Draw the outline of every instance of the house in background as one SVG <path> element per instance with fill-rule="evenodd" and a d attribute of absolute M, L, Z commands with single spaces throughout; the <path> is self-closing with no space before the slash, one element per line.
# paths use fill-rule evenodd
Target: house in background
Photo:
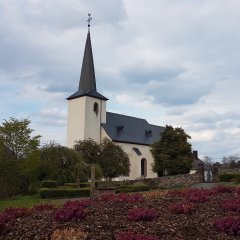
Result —
<path fill-rule="evenodd" d="M 150 144 L 153 144 L 155 141 L 160 139 L 160 134 L 164 131 L 164 127 L 154 125 L 150 124 L 144 119 L 119 114 L 106 111 L 106 104 L 108 99 L 97 91 L 96 84 L 94 65 L 90 34 L 90 29 L 88 31 L 83 59 L 78 90 L 73 94 L 67 98 L 68 102 L 67 138 L 67 146 L 72 148 L 76 140 L 83 140 L 92 139 L 98 143 L 100 143 L 105 138 L 107 138 L 123 148 L 124 151 L 128 154 L 130 161 L 130 173 L 128 177 L 123 177 L 123 179 L 150 178 L 157 177 L 157 174 L 152 171 L 153 158 L 150 151 Z"/>

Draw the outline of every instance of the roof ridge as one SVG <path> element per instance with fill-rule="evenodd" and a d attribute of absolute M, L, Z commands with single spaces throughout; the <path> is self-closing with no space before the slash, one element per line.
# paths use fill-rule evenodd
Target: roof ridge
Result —
<path fill-rule="evenodd" d="M 146 119 L 142 118 L 140 118 L 136 117 L 123 114 L 116 113 L 107 111 L 107 113 L 116 114 L 114 115 L 119 115 L 131 118 L 143 120 L 147 122 L 149 124 Z"/>

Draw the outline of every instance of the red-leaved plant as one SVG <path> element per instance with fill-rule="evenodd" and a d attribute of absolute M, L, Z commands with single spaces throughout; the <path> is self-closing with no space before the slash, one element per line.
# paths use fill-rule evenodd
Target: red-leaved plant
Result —
<path fill-rule="evenodd" d="M 219 185 L 217 187 L 213 188 L 212 192 L 213 191 L 216 195 L 216 192 L 218 195 L 218 193 L 222 194 L 226 193 L 230 193 L 234 192 L 235 188 L 234 187 Z"/>
<path fill-rule="evenodd" d="M 216 221 L 212 224 L 221 231 L 222 231 L 230 235 L 240 235 L 240 217 L 236 217 L 229 216 L 214 220 Z"/>
<path fill-rule="evenodd" d="M 84 200 L 78 201 L 67 201 L 63 206 L 63 208 L 62 208 L 55 213 L 55 220 L 59 222 L 63 222 L 75 220 L 81 220 L 86 218 L 87 214 L 84 208 L 85 208 L 91 204 L 92 203 L 91 200 Z"/>
<path fill-rule="evenodd" d="M 240 212 L 240 200 L 239 198 L 237 199 L 228 199 L 224 201 L 221 204 L 220 202 L 220 206 L 224 209 L 228 211 Z"/>
<path fill-rule="evenodd" d="M 35 212 L 50 211 L 56 209 L 56 207 L 54 205 L 50 204 L 40 204 L 42 205 L 37 205 L 32 208 L 32 211 Z"/>
<path fill-rule="evenodd" d="M 147 208 L 134 208 L 128 211 L 128 219 L 132 221 L 150 221 L 156 219 L 158 216 L 158 214 L 156 210 L 155 209 Z"/>
<path fill-rule="evenodd" d="M 206 190 L 190 189 L 188 190 L 187 190 L 182 193 L 186 200 L 192 202 L 200 203 L 205 202 L 208 200 L 210 195 L 212 195 L 212 193 L 210 191 Z"/>
<path fill-rule="evenodd" d="M 29 214 L 29 210 L 26 208 L 7 208 L 4 212 L 0 214 L 0 234 L 4 233 L 10 230 L 10 227 L 14 225 L 16 219 L 27 215 Z"/>
<path fill-rule="evenodd" d="M 155 236 L 149 236 L 138 233 L 134 233 L 129 231 L 130 232 L 121 232 L 119 233 L 115 236 L 116 240 L 160 240 L 160 238 Z"/>
<path fill-rule="evenodd" d="M 178 214 L 191 213 L 193 209 L 193 204 L 186 202 L 181 202 L 177 203 L 174 203 L 170 204 L 169 209 L 172 213 Z"/>

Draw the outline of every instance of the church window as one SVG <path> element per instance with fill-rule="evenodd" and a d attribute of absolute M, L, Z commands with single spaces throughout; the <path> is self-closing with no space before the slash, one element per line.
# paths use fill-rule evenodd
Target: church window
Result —
<path fill-rule="evenodd" d="M 147 176 L 147 161 L 144 157 L 142 160 L 141 158 L 141 177 L 146 178 Z"/>
<path fill-rule="evenodd" d="M 99 106 L 97 102 L 95 102 L 93 107 L 93 111 L 97 114 L 98 114 L 99 108 Z"/>

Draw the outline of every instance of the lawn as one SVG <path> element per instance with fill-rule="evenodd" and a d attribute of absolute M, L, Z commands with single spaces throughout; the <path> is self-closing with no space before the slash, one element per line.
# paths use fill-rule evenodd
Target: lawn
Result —
<path fill-rule="evenodd" d="M 165 195 L 160 192 L 149 192 L 142 194 L 136 194 L 102 195 L 92 202 L 90 199 L 68 201 L 61 207 L 57 207 L 46 205 L 28 210 L 17 209 L 5 212 L 0 217 L 0 240 L 36 239 L 41 240 L 45 239 L 54 240 L 80 239 L 85 240 L 134 240 L 138 239 L 145 240 L 170 240 L 214 239 L 223 240 L 240 239 L 240 188 L 223 186 L 208 190 L 202 190 L 192 189 L 168 191 Z"/>
<path fill-rule="evenodd" d="M 29 196 L 18 196 L 12 199 L 5 200 L 1 200 L 0 203 L 0 212 L 1 212 L 5 209 L 9 207 L 13 207 L 20 208 L 26 207 L 29 208 L 35 205 L 46 203 L 50 203 L 57 204 L 61 202 L 60 200 L 48 200 L 40 198 L 40 196 L 38 195 L 33 195 Z"/>

